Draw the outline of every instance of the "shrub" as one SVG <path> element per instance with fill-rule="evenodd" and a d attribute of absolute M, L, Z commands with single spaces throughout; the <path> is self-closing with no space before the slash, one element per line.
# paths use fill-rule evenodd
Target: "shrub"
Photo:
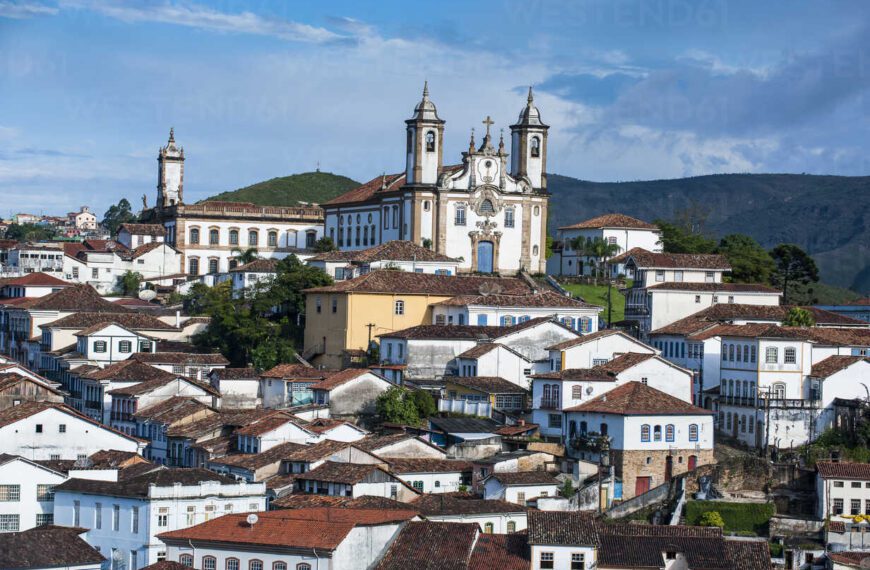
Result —
<path fill-rule="evenodd" d="M 711 527 L 725 528 L 725 523 L 721 515 L 718 511 L 707 511 L 700 516 L 698 523 L 700 526 Z"/>

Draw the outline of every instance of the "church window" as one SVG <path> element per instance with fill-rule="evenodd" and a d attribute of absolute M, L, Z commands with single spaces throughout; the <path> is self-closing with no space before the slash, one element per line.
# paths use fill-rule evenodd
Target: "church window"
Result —
<path fill-rule="evenodd" d="M 460 226 L 466 226 L 466 210 L 464 204 L 457 204 L 455 211 L 455 225 Z"/>
<path fill-rule="evenodd" d="M 232 228 L 229 232 L 229 241 L 230 245 L 238 245 L 239 243 L 239 234 L 238 230 Z"/>
<path fill-rule="evenodd" d="M 532 250 L 533 255 L 536 255 L 536 257 L 539 253 L 539 246 L 535 245 Z"/>
<path fill-rule="evenodd" d="M 188 266 L 189 268 L 188 273 L 195 276 L 199 274 L 199 258 L 190 258 L 188 262 Z"/>
<path fill-rule="evenodd" d="M 492 201 L 488 199 L 482 200 L 479 210 L 482 215 L 491 215 L 495 213 L 494 207 Z"/>
<path fill-rule="evenodd" d="M 277 247 L 278 235 L 276 231 L 270 231 L 269 230 L 267 240 L 268 238 L 268 246 L 273 247 Z"/>
<path fill-rule="evenodd" d="M 358 246 L 360 245 L 361 231 L 359 226 L 356 227 L 355 241 L 355 245 Z"/>
<path fill-rule="evenodd" d="M 383 225 L 384 229 L 388 229 L 389 227 L 389 209 L 388 207 L 384 207 L 383 212 Z"/>
<path fill-rule="evenodd" d="M 533 212 L 534 216 L 538 216 L 540 213 L 540 208 L 539 206 L 535 206 L 533 210 Z"/>
<path fill-rule="evenodd" d="M 363 228 L 363 245 L 368 245 L 369 234 L 369 230 L 367 226 Z"/>
<path fill-rule="evenodd" d="M 507 228 L 513 228 L 515 224 L 515 212 L 514 208 L 507 208 L 505 211 L 505 217 L 504 226 Z"/>
<path fill-rule="evenodd" d="M 428 131 L 425 136 L 426 148 L 426 152 L 435 152 L 435 133 L 432 131 Z"/>
<path fill-rule="evenodd" d="M 255 230 L 250 230 L 248 236 L 248 242 L 249 246 L 257 246 L 258 244 L 258 232 Z"/>
<path fill-rule="evenodd" d="M 431 207 L 431 204 L 429 200 L 425 200 L 424 202 L 423 200 L 423 210 L 425 211 L 429 211 Z"/>
<path fill-rule="evenodd" d="M 208 271 L 211 275 L 212 274 L 218 273 L 219 267 L 219 263 L 218 259 L 209 259 L 208 264 Z"/>
<path fill-rule="evenodd" d="M 399 228 L 398 216 L 399 212 L 398 206 L 392 206 L 392 226 L 395 230 Z"/>
<path fill-rule="evenodd" d="M 540 157 L 540 141 L 539 137 L 532 137 L 530 144 L 530 151 L 531 157 L 536 158 Z"/>
<path fill-rule="evenodd" d="M 190 231 L 190 238 L 189 240 L 191 244 L 197 244 L 198 246 L 200 239 L 200 230 L 197 228 L 192 228 Z"/>

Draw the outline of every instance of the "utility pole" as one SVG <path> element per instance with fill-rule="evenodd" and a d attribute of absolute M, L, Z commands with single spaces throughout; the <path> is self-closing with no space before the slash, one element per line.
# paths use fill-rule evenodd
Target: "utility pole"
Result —
<path fill-rule="evenodd" d="M 377 325 L 374 323 L 369 323 L 365 325 L 368 329 L 368 341 L 366 349 L 367 353 L 370 349 L 372 341 L 372 332 L 373 328 Z"/>
<path fill-rule="evenodd" d="M 607 298 L 607 327 L 608 329 L 612 328 L 612 302 L 611 298 L 613 279 L 609 277 L 608 281 Z"/>

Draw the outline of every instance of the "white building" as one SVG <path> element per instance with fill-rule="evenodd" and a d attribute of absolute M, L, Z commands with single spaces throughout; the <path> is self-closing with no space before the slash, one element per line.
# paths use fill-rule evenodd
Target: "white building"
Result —
<path fill-rule="evenodd" d="M 157 538 L 158 534 L 186 528 L 232 513 L 260 512 L 266 508 L 265 484 L 233 480 L 203 469 L 172 469 L 160 468 L 140 475 L 111 481 L 71 479 L 55 488 L 55 520 L 58 525 L 89 528 L 85 539 L 107 557 L 115 567 L 122 565 L 129 569 L 140 568 L 166 558 L 166 545 Z"/>
<path fill-rule="evenodd" d="M 66 475 L 55 470 L 19 456 L 0 454 L 0 532 L 17 532 L 43 525 L 54 524 L 54 487 L 67 479 Z"/>
<path fill-rule="evenodd" d="M 620 331 L 612 329 L 606 329 L 546 347 L 549 352 L 549 358 L 552 370 L 590 368 L 604 364 L 624 354 L 631 353 L 656 355 L 657 351 L 652 347 Z"/>
<path fill-rule="evenodd" d="M 260 392 L 260 376 L 255 368 L 214 368 L 208 375 L 211 386 L 221 394 L 222 406 L 230 408 L 255 408 L 262 405 L 262 398 Z"/>
<path fill-rule="evenodd" d="M 125 223 L 120 225 L 118 230 L 117 241 L 129 249 L 134 249 L 138 247 L 149 243 L 165 241 L 165 230 L 163 226 L 158 224 Z"/>
<path fill-rule="evenodd" d="M 601 215 L 585 221 L 558 228 L 553 254 L 547 261 L 547 272 L 551 275 L 591 275 L 597 271 L 596 265 L 601 261 L 590 257 L 574 247 L 575 240 L 600 240 L 618 247 L 617 254 L 636 248 L 658 253 L 662 252 L 661 231 L 657 226 L 623 214 L 614 213 Z M 615 264 L 612 268 L 612 276 L 626 273 L 624 264 Z"/>
<path fill-rule="evenodd" d="M 528 501 L 541 497 L 552 497 L 558 495 L 559 483 L 552 474 L 544 471 L 523 471 L 519 472 L 496 472 L 489 476 L 483 483 L 483 499 L 488 500 L 501 500 L 525 506 Z"/>
<path fill-rule="evenodd" d="M 870 464 L 839 462 L 821 461 L 816 464 L 817 469 L 816 484 L 817 505 L 816 516 L 820 519 L 852 524 L 852 516 L 870 513 Z M 864 523 L 863 528 L 870 528 L 870 523 Z"/>
<path fill-rule="evenodd" d="M 348 249 L 317 254 L 305 262 L 310 265 L 321 269 L 336 280 L 350 279 L 378 269 L 392 269 L 415 273 L 425 273 L 441 275 L 456 275 L 460 261 L 435 252 L 414 242 L 401 240 L 392 240 L 381 244 L 364 249 Z"/>
<path fill-rule="evenodd" d="M 240 297 L 244 296 L 246 292 L 250 292 L 259 286 L 266 286 L 277 277 L 277 261 L 273 259 L 258 259 L 251 262 L 231 268 L 228 274 L 232 284 L 233 297 Z"/>
<path fill-rule="evenodd" d="M 505 501 L 468 498 L 459 498 L 455 495 L 431 494 L 423 494 L 411 504 L 429 521 L 457 523 L 476 524 L 487 534 L 507 534 L 525 530 L 527 526 L 527 519 L 528 507 Z"/>
<path fill-rule="evenodd" d="M 154 280 L 171 275 L 175 275 L 182 271 L 182 255 L 178 250 L 160 240 L 153 240 L 131 248 L 127 247 L 120 242 L 111 240 L 88 240 L 81 242 L 63 244 L 63 278 L 72 282 L 90 285 L 105 294 L 115 291 L 118 287 L 122 276 L 129 271 L 140 274 L 144 280 Z"/>
<path fill-rule="evenodd" d="M 393 458 L 388 460 L 390 470 L 399 478 L 421 493 L 451 493 L 460 491 L 460 487 L 471 485 L 471 464 L 465 461 L 442 459 L 407 459 Z"/>
<path fill-rule="evenodd" d="M 79 212 L 71 212 L 67 214 L 68 224 L 80 230 L 90 231 L 91 230 L 96 230 L 97 226 L 97 219 L 95 214 L 91 212 L 89 206 L 81 206 Z"/>
<path fill-rule="evenodd" d="M 367 495 L 388 498 L 403 502 L 409 502 L 418 496 L 418 491 L 379 464 L 361 464 L 326 461 L 319 466 L 296 477 L 296 492 L 334 496 L 358 497 Z"/>
<path fill-rule="evenodd" d="M 376 413 L 375 407 L 377 398 L 393 386 L 389 381 L 367 369 L 354 369 L 350 368 L 336 373 L 310 387 L 314 397 L 314 403 L 320 405 L 328 405 L 330 410 L 330 417 L 357 417 L 361 415 L 366 415 L 370 416 Z"/>
<path fill-rule="evenodd" d="M 141 453 L 145 446 L 144 441 L 107 427 L 65 405 L 49 402 L 26 402 L 0 412 L 0 453 L 18 455 L 33 460 L 81 459 L 101 450 L 117 450 Z"/>
<path fill-rule="evenodd" d="M 48 273 L 34 272 L 36 273 L 27 273 L 19 277 L 4 280 L 0 287 L 0 297 L 5 298 L 36 298 L 45 296 L 71 285 L 70 283 Z"/>
<path fill-rule="evenodd" d="M 487 130 L 479 147 L 472 138 L 459 166 L 446 166 L 443 161 L 444 121 L 439 117 L 425 87 L 423 97 L 416 107 L 412 118 L 407 120 L 405 173 L 380 176 L 324 204 L 326 233 L 341 250 L 366 248 L 393 240 L 408 240 L 420 245 L 429 244 L 436 253 L 462 260 L 460 270 L 488 273 L 525 271 L 544 272 L 548 198 L 546 191 L 547 126 L 543 123 L 530 91 L 527 104 L 511 129 L 511 162 L 502 139 L 495 143 L 490 129 L 493 122 L 488 116 L 484 122 Z"/>
<path fill-rule="evenodd" d="M 549 568 L 585 570 L 597 568 L 598 546 L 598 526 L 592 512 L 552 512 L 530 511 L 528 515 L 528 541 L 531 559 L 531 569 L 536 570 Z"/>

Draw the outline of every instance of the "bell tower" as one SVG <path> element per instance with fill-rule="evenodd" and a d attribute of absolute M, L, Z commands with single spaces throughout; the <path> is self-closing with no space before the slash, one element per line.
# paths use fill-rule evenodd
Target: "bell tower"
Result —
<path fill-rule="evenodd" d="M 174 128 L 171 128 L 167 145 L 159 149 L 158 162 L 157 207 L 162 208 L 170 207 L 183 202 L 184 148 L 176 146 L 174 135 Z"/>
<path fill-rule="evenodd" d="M 445 121 L 438 117 L 436 107 L 429 98 L 428 82 L 425 82 L 423 92 L 422 99 L 415 108 L 414 116 L 406 121 L 407 138 L 406 149 L 406 183 L 410 185 L 432 185 L 436 184 L 439 171 L 443 163 L 443 135 Z"/>
<path fill-rule="evenodd" d="M 520 112 L 517 123 L 511 126 L 512 139 L 511 144 L 511 175 L 516 178 L 528 177 L 533 189 L 547 191 L 546 173 L 547 134 L 549 126 L 543 123 L 539 112 L 534 103 L 532 88 L 530 86 L 528 94 L 526 107 Z"/>

